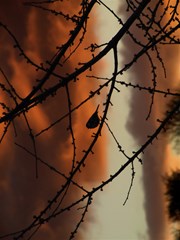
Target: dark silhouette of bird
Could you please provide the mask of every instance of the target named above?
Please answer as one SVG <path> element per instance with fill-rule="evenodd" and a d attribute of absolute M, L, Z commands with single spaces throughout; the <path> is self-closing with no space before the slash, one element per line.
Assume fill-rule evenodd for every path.
<path fill-rule="evenodd" d="M 96 109 L 96 110 L 89 119 L 86 124 L 86 127 L 89 129 L 95 128 L 99 125 L 100 119 L 98 115 L 98 112 L 99 104 Z"/>

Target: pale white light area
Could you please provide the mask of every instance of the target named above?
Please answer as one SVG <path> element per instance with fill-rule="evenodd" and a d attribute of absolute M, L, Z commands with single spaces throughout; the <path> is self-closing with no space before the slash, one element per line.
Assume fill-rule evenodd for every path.
<path fill-rule="evenodd" d="M 148 240 L 148 237 L 146 233 L 146 223 L 143 203 L 144 199 L 141 177 L 142 177 L 142 168 L 140 162 L 135 162 L 135 171 L 136 173 L 132 189 L 128 200 L 125 206 L 123 206 L 123 202 L 125 201 L 131 180 L 131 166 L 127 169 L 117 178 L 111 183 L 103 189 L 103 191 L 96 194 L 93 209 L 93 218 L 88 228 L 89 228 L 86 239 L 89 240 Z M 111 107 L 109 124 L 116 137 L 123 148 L 131 157 L 133 149 L 137 149 L 136 143 L 127 132 L 126 127 L 126 123 L 129 111 L 129 103 L 130 95 L 129 90 L 121 87 L 121 92 L 119 93 L 114 92 L 113 99 L 112 98 L 113 107 Z M 110 13 L 101 4 L 98 8 L 98 24 L 97 26 L 98 32 L 96 33 L 102 42 L 108 42 L 121 26 L 118 23 Z M 112 174 L 119 169 L 126 159 L 122 155 L 118 150 L 115 142 L 109 134 L 108 141 L 107 157 L 108 165 L 108 175 Z M 105 68 L 100 76 L 105 77 L 111 77 L 113 69 L 113 56 L 109 55 L 105 63 L 107 67 Z M 103 2 L 109 6 L 114 12 L 118 13 L 118 8 L 120 4 L 120 0 L 103 0 Z"/>

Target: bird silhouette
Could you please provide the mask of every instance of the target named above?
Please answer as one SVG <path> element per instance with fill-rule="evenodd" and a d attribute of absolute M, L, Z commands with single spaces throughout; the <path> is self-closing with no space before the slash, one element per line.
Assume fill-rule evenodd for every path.
<path fill-rule="evenodd" d="M 96 109 L 96 110 L 89 119 L 86 124 L 86 127 L 89 129 L 95 128 L 99 125 L 100 119 L 98 115 L 98 112 L 99 104 Z"/>

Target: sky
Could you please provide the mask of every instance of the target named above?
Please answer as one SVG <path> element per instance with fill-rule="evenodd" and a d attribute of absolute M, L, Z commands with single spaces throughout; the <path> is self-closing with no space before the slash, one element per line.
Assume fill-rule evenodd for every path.
<path fill-rule="evenodd" d="M 163 191 L 161 183 L 162 173 L 171 166 L 171 169 L 177 162 L 177 157 L 173 157 L 175 163 L 172 165 L 172 155 L 170 147 L 166 147 L 162 136 L 145 155 L 143 166 L 138 162 L 134 163 L 136 173 L 132 189 L 127 204 L 123 206 L 131 179 L 131 168 L 127 169 L 112 183 L 94 197 L 94 205 L 91 206 L 89 215 L 77 235 L 77 240 L 148 240 L 165 239 L 167 226 L 167 222 L 164 216 L 164 208 L 162 196 Z M 0 170 L 2 174 L 0 178 L 0 215 L 3 220 L 0 224 L 0 233 L 5 233 L 17 230 L 29 224 L 32 220 L 32 215 L 37 213 L 47 204 L 46 200 L 51 198 L 63 182 L 63 180 L 44 167 L 39 168 L 40 179 L 35 180 L 34 162 L 29 154 L 17 147 L 14 143 L 25 144 L 32 150 L 32 143 L 25 123 L 21 118 L 15 123 L 19 134 L 15 138 L 13 128 L 1 144 L 0 159 Z M 57 21 L 57 17 L 49 18 L 47 14 L 39 11 L 22 8 L 21 1 L 6 0 L 0 3 L 1 18 L 16 36 L 28 56 L 38 63 L 50 58 L 54 52 L 56 46 L 65 41 L 69 33 L 70 26 L 61 19 Z M 109 123 L 121 145 L 129 155 L 140 146 L 146 138 L 146 132 L 151 133 L 156 125 L 155 119 L 162 116 L 162 109 L 161 104 L 164 98 L 158 97 L 147 126 L 144 118 L 149 107 L 149 100 L 146 95 L 117 85 L 121 93 L 114 93 L 112 102 L 114 106 L 110 108 Z M 19 57 L 10 40 L 7 33 L 1 28 L 0 42 L 4 47 L 0 52 L 0 64 L 18 92 L 22 97 L 26 96 L 36 82 L 36 78 L 40 78 L 44 73 L 38 72 L 31 66 L 27 65 L 23 58 Z M 111 136 L 108 133 L 106 138 L 98 142 L 93 161 L 87 160 L 87 166 L 76 179 L 85 186 L 93 186 L 95 182 L 101 181 L 114 172 L 123 164 L 124 158 L 120 154 Z M 66 119 L 49 131 L 45 132 L 37 138 L 38 150 L 39 155 L 62 171 L 68 173 L 71 165 L 72 157 L 71 139 L 67 132 L 68 120 Z M 40 106 L 28 116 L 32 129 L 36 134 L 60 116 L 67 112 L 67 96 L 65 91 L 60 90 L 54 101 L 53 97 L 50 102 Z M 81 47 L 86 47 L 97 39 L 103 42 L 109 40 L 119 27 L 117 23 L 111 21 L 111 14 L 103 10 L 102 5 L 95 15 L 90 18 L 88 26 L 90 30 L 85 41 Z M 77 140 L 77 158 L 82 157 L 82 150 L 86 148 L 92 138 L 92 132 L 86 130 L 85 123 L 101 99 L 102 94 L 94 101 L 90 101 L 79 109 L 73 117 L 74 132 Z M 77 211 L 72 211 L 41 228 L 35 239 L 46 239 L 56 240 L 58 235 L 63 239 L 73 228 L 78 219 Z M 88 95 L 90 90 L 95 89 L 98 84 L 94 81 L 90 81 L 84 74 L 79 81 L 70 85 L 70 93 L 73 103 L 77 105 Z M 163 54 L 168 68 L 168 76 L 173 74 L 175 80 L 179 78 L 178 66 L 179 56 L 178 49 L 173 50 L 169 48 Z M 143 71 L 140 64 L 128 74 L 122 76 L 124 81 L 144 84 L 147 73 Z M 126 39 L 119 45 L 120 67 L 130 58 L 135 47 Z M 110 53 L 93 73 L 105 77 L 111 77 L 112 69 L 112 56 Z M 79 61 L 83 62 L 91 56 L 86 50 L 86 54 L 72 56 L 72 61 L 66 63 L 64 68 L 60 70 L 61 74 L 72 72 Z M 66 203 L 74 201 L 80 194 L 76 189 L 67 196 Z M 176 83 L 167 78 L 166 82 L 159 82 L 158 88 L 167 88 L 169 83 L 175 87 Z M 119 0 L 111 0 L 111 8 L 118 12 Z M 77 4 L 74 0 L 72 7 L 62 6 L 73 14 Z M 102 103 L 98 112 L 102 115 Z M 168 57 L 170 53 L 174 61 Z M 144 70 L 147 63 L 143 62 Z M 1 126 L 1 133 L 5 130 Z M 58 109 L 57 113 L 51 110 Z M 157 163 L 157 155 L 160 160 Z M 52 82 L 56 80 L 52 77 Z M 169 155 L 171 159 L 169 164 Z"/>
<path fill-rule="evenodd" d="M 171 228 L 168 223 L 164 200 L 164 189 L 162 183 L 162 178 L 163 174 L 168 173 L 180 166 L 178 156 L 172 153 L 172 146 L 168 145 L 162 136 L 160 140 L 153 145 L 152 149 L 148 150 L 145 155 L 143 166 L 136 162 L 136 172 L 135 181 L 129 198 L 125 206 L 122 205 L 127 191 L 130 178 L 130 171 L 125 173 L 121 176 L 98 198 L 97 209 L 98 215 L 97 222 L 93 223 L 90 232 L 91 236 L 86 239 L 106 239 L 111 240 L 115 239 L 130 240 L 134 240 L 171 239 Z M 121 94 L 115 94 L 113 98 L 113 108 L 111 112 L 111 119 L 110 124 L 122 146 L 126 146 L 126 150 L 130 153 L 132 149 L 136 149 L 145 138 L 146 131 L 152 132 L 157 125 L 155 119 L 160 118 L 165 110 L 162 97 L 157 96 L 153 111 L 148 125 L 143 119 L 147 115 L 147 111 L 149 104 L 149 100 L 146 95 L 139 94 L 136 90 L 134 92 L 121 88 Z M 168 78 L 162 80 L 162 72 L 159 72 L 158 85 L 160 89 L 174 88 L 178 86 L 179 76 L 178 64 L 180 59 L 179 47 L 175 47 L 173 52 L 172 48 L 167 48 L 162 52 L 167 68 Z M 108 39 L 119 29 L 119 25 L 114 21 L 114 17 L 106 10 L 99 10 L 99 17 L 102 28 L 102 35 L 100 32 L 100 38 L 104 41 L 104 35 Z M 125 81 L 130 82 L 137 83 L 144 86 L 147 74 L 148 64 L 144 62 L 143 67 L 146 71 L 142 71 L 142 61 L 129 75 L 125 76 Z M 119 152 L 114 150 L 115 146 L 111 138 L 108 148 L 108 162 L 110 174 L 118 168 L 121 157 Z M 128 58 L 134 50 L 134 46 L 128 41 L 119 46 L 120 53 L 127 52 L 122 57 L 122 62 Z M 117 14 L 120 8 L 119 1 L 111 1 L 110 7 Z M 113 59 L 111 55 L 107 61 L 111 73 Z M 166 56 L 173 53 L 173 61 Z M 174 80 L 170 79 L 173 72 Z M 109 0 L 104 2 L 109 6 Z M 101 75 L 104 76 L 104 69 Z"/>
<path fill-rule="evenodd" d="M 143 210 L 144 194 L 142 188 L 142 167 L 138 162 L 137 167 L 134 185 L 128 201 L 124 207 L 123 203 L 126 197 L 131 178 L 131 171 L 128 170 L 116 179 L 110 186 L 97 196 L 97 203 L 94 210 L 97 212 L 97 217 L 94 223 L 91 223 L 88 234 L 87 239 L 100 240 L 113 240 L 117 239 L 130 240 L 137 240 L 142 239 L 147 240 L 147 228 L 144 209 Z M 133 138 L 132 135 L 127 132 L 126 125 L 130 109 L 129 108 L 129 104 L 131 96 L 131 91 L 122 88 L 121 95 L 115 92 L 113 96 L 113 107 L 110 111 L 111 116 L 110 123 L 112 128 L 115 132 L 117 137 L 122 145 L 125 146 L 127 151 L 131 154 L 131 150 L 136 146 L 136 142 Z M 98 36 L 104 42 L 108 41 L 119 29 L 119 25 L 112 15 L 106 9 L 101 6 L 98 10 L 97 18 L 99 22 L 98 29 Z M 116 152 L 116 145 L 110 136 L 109 138 L 107 154 L 108 170 L 109 175 L 116 171 L 123 162 L 123 158 L 117 150 Z M 111 76 L 113 65 L 113 57 L 111 53 L 104 63 L 106 66 L 100 74 L 100 76 Z M 116 13 L 118 13 L 119 7 L 119 1 L 112 0 L 110 7 Z M 103 2 L 109 5 L 108 0 Z M 119 46 L 119 48 L 123 48 L 123 46 Z M 126 80 L 129 80 L 127 75 Z"/>

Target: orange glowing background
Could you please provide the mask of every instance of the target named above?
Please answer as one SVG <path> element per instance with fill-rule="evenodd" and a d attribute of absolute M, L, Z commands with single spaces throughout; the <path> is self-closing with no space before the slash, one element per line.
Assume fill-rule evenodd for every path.
<path fill-rule="evenodd" d="M 17 143 L 27 148 L 33 153 L 32 142 L 29 136 L 28 129 L 24 119 L 21 117 L 14 121 L 17 133 L 16 137 L 13 128 L 9 129 L 7 135 L 3 140 L 0 147 L 0 214 L 1 218 L 0 223 L 0 235 L 2 235 L 16 231 L 25 227 L 32 221 L 32 217 L 46 206 L 47 200 L 52 198 L 57 191 L 64 182 L 63 178 L 55 174 L 44 166 L 39 163 L 38 172 L 38 179 L 35 178 L 35 166 L 34 159 L 26 152 L 19 148 L 13 143 Z M 70 21 L 66 21 L 63 17 L 56 17 L 49 13 L 35 8 L 31 8 L 23 5 L 21 0 L 16 1 L 9 0 L 0 2 L 0 19 L 14 35 L 25 53 L 32 61 L 38 64 L 50 60 L 56 51 L 56 47 L 66 42 L 69 35 L 69 31 L 73 29 L 73 25 Z M 36 83 L 36 79 L 41 78 L 44 74 L 42 70 L 36 71 L 35 67 L 27 63 L 23 56 L 18 56 L 18 49 L 13 47 L 14 43 L 12 39 L 5 30 L 1 26 L 0 31 L 0 50 L 0 66 L 3 71 L 20 96 L 25 97 Z M 71 169 L 73 150 L 71 137 L 67 129 L 69 120 L 66 118 L 54 127 L 40 135 L 36 140 L 38 156 L 64 173 L 68 175 Z M 31 110 L 27 113 L 27 117 L 34 134 L 49 126 L 53 122 L 68 112 L 68 106 L 66 90 L 62 89 L 57 92 L 56 96 L 43 104 Z M 76 139 L 76 160 L 80 159 L 82 155 L 82 151 L 87 148 L 92 139 L 92 131 L 88 132 L 85 128 L 85 124 L 92 113 L 96 109 L 97 103 L 101 103 L 101 97 L 89 101 L 77 110 L 72 116 L 74 135 Z M 56 220 L 42 226 L 36 235 L 34 239 L 65 239 L 75 227 L 79 219 L 77 214 L 72 210 Z M 79 184 L 85 187 L 90 188 L 93 182 L 96 182 L 104 176 L 106 172 L 106 164 L 104 161 L 105 151 L 102 147 L 102 142 L 98 141 L 94 150 L 93 161 L 88 160 L 87 165 L 76 178 Z M 67 61 L 63 68 L 59 66 L 56 71 L 61 75 L 73 72 L 78 63 L 87 61 L 90 56 L 90 51 L 84 51 L 84 48 L 89 46 L 94 41 L 95 37 L 93 33 L 94 17 L 92 14 L 88 22 L 88 31 L 83 42 L 80 47 L 82 54 L 75 54 Z M 73 107 L 81 103 L 98 84 L 94 81 L 88 81 L 83 73 L 77 82 L 69 84 L 69 88 L 70 96 Z M 72 15 L 79 11 L 79 1 L 64 1 L 60 1 L 53 4 L 53 8 L 59 9 Z M 71 203 L 83 194 L 75 187 L 66 196 L 66 204 Z M 6 101 L 7 105 L 12 103 L 7 101 L 7 96 L 1 91 L 0 102 Z M 47 87 L 52 85 L 58 80 L 52 77 L 46 86 Z M 91 74 L 98 69 L 92 69 L 92 71 L 87 71 L 86 74 Z M 5 126 L 1 126 L 0 130 L 2 136 Z M 77 235 L 78 239 L 82 239 L 80 230 Z M 1 73 L 1 81 L 4 82 L 4 78 Z M 1 107 L 1 116 L 3 111 Z"/>
<path fill-rule="evenodd" d="M 28 131 L 25 120 L 21 117 L 15 121 L 17 137 L 12 127 L 0 145 L 0 227 L 0 235 L 16 231 L 25 227 L 32 221 L 32 216 L 45 207 L 48 199 L 51 199 L 59 188 L 64 182 L 63 178 L 57 176 L 44 166 L 39 164 L 39 178 L 35 180 L 35 169 L 34 159 L 24 151 L 16 146 L 14 142 L 27 146 L 32 152 L 32 142 L 28 135 Z M 34 8 L 22 7 L 22 0 L 3 0 L 0 4 L 0 19 L 14 34 L 25 52 L 37 65 L 50 59 L 56 51 L 56 47 L 65 42 L 72 27 L 72 23 L 66 21 L 61 17 L 56 17 Z M 143 180 L 145 196 L 144 209 L 146 213 L 149 240 L 171 240 L 169 224 L 167 217 L 162 180 L 163 174 L 175 168 L 180 166 L 178 157 L 173 155 L 171 147 L 162 134 L 145 153 L 143 159 Z M 0 66 L 21 97 L 25 97 L 36 83 L 36 79 L 42 77 L 44 73 L 35 69 L 32 65 L 26 63 L 23 57 L 18 56 L 18 50 L 13 48 L 14 43 L 5 30 L 0 28 L 0 54 Z M 68 124 L 68 117 L 49 130 L 37 137 L 38 155 L 64 173 L 68 174 L 71 168 L 72 151 L 71 136 L 67 130 Z M 133 91 L 130 105 L 131 109 L 127 121 L 127 129 L 135 138 L 137 145 L 141 145 L 145 141 L 147 134 L 151 134 L 157 126 L 156 118 L 162 118 L 165 111 L 165 105 L 164 96 L 156 95 L 152 112 L 148 122 L 144 119 L 147 115 L 151 100 L 149 94 Z M 39 132 L 68 111 L 67 95 L 64 89 L 60 89 L 55 98 L 51 98 L 43 104 L 30 111 L 27 115 L 32 128 L 35 134 Z M 80 185 L 90 188 L 97 182 L 107 177 L 106 150 L 107 143 L 103 136 L 103 142 L 100 138 L 94 150 L 93 159 L 89 158 L 86 166 L 76 179 Z M 72 114 L 74 133 L 76 137 L 77 151 L 77 160 L 82 156 L 82 150 L 87 148 L 92 138 L 92 132 L 85 129 L 86 121 L 100 102 L 100 113 L 102 109 L 102 100 L 101 95 L 89 101 Z M 176 89 L 180 82 L 179 62 L 180 58 L 178 46 L 169 46 L 160 50 L 167 69 L 167 78 L 164 78 L 162 70 L 158 70 L 158 89 Z M 79 219 L 76 211 L 69 211 L 50 223 L 43 226 L 34 239 L 52 240 L 65 239 L 74 228 Z M 94 27 L 98 19 L 96 15 L 91 15 L 88 21 L 88 31 L 81 47 L 82 54 L 74 54 L 65 64 L 66 68 L 58 67 L 57 72 L 61 75 L 73 72 L 80 62 L 84 62 L 91 57 L 89 51 L 83 50 L 98 38 L 94 33 Z M 96 88 L 100 84 L 95 80 L 86 78 L 86 74 L 92 75 L 104 71 L 100 63 L 96 68 L 82 75 L 77 82 L 72 82 L 69 87 L 73 108 L 89 96 L 89 92 Z M 150 69 L 147 61 L 143 58 L 140 62 L 135 65 L 130 74 L 133 82 L 143 86 L 150 85 L 150 70 L 142 72 L 142 61 L 144 69 Z M 62 9 L 72 15 L 78 10 L 79 0 L 70 4 L 66 1 L 54 3 L 52 7 Z M 126 52 L 120 55 L 125 64 L 131 59 L 134 46 L 125 38 Z M 66 197 L 66 203 L 70 203 L 81 197 L 81 192 L 75 187 Z M 85 239 L 86 224 L 83 224 L 83 230 L 78 231 L 77 240 Z M 95 221 L 96 215 L 93 211 L 87 217 L 87 221 Z M 1 92 L 0 102 L 7 101 L 7 96 Z M 5 126 L 0 126 L 1 136 Z M 57 80 L 52 77 L 50 85 Z M 4 77 L 0 74 L 0 80 L 4 82 Z M 153 61 L 157 61 L 155 56 Z"/>

